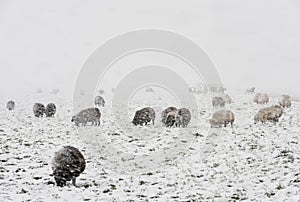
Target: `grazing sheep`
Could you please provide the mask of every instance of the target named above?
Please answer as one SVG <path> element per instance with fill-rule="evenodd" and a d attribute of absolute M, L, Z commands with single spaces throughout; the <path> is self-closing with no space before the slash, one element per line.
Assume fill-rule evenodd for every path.
<path fill-rule="evenodd" d="M 94 102 L 96 106 L 103 106 L 104 108 L 105 104 L 105 101 L 103 97 L 101 96 L 96 96 Z"/>
<path fill-rule="evenodd" d="M 225 100 L 221 97 L 214 97 L 212 101 L 212 103 L 213 107 L 225 107 Z"/>
<path fill-rule="evenodd" d="M 53 117 L 56 112 L 56 107 L 54 103 L 50 103 L 46 106 L 46 110 L 45 111 L 46 117 Z"/>
<path fill-rule="evenodd" d="M 80 122 L 83 126 L 86 126 L 88 122 L 92 122 L 92 125 L 100 126 L 100 122 L 101 114 L 100 110 L 97 108 L 89 108 L 81 111 L 76 115 L 72 116 L 71 122 L 72 121 L 73 123 L 74 121 L 76 126 L 79 126 Z"/>
<path fill-rule="evenodd" d="M 161 114 L 161 120 L 164 125 L 166 125 L 167 117 L 168 113 L 174 111 L 175 111 L 176 113 L 177 109 L 176 107 L 169 107 L 165 109 Z"/>
<path fill-rule="evenodd" d="M 15 102 L 11 100 L 7 102 L 7 109 L 9 110 L 13 110 L 15 107 Z"/>
<path fill-rule="evenodd" d="M 246 89 L 246 93 L 254 93 L 255 91 L 255 87 L 250 88 Z"/>
<path fill-rule="evenodd" d="M 97 92 L 101 95 L 102 95 L 106 92 L 102 89 L 101 89 Z"/>
<path fill-rule="evenodd" d="M 258 104 L 265 104 L 269 102 L 269 96 L 266 94 L 257 93 L 254 98 L 253 101 Z"/>
<path fill-rule="evenodd" d="M 65 146 L 57 152 L 56 151 L 54 157 L 52 160 L 52 165 L 53 175 L 57 185 L 58 186 L 62 187 L 66 185 L 66 182 L 72 180 L 72 184 L 76 187 L 76 177 L 77 177 L 85 170 L 86 164 L 84 157 L 78 149 L 72 146 Z"/>
<path fill-rule="evenodd" d="M 232 112 L 229 110 L 222 109 L 222 110 L 217 111 L 213 114 L 211 119 L 209 121 L 211 125 L 211 127 L 221 127 L 224 123 L 224 127 L 225 127 L 230 123 L 232 127 L 235 119 L 233 112 Z"/>
<path fill-rule="evenodd" d="M 180 108 L 182 109 L 178 109 L 176 113 L 176 117 L 175 124 L 176 127 L 187 127 L 191 119 L 191 114 L 189 109 L 185 108 Z"/>
<path fill-rule="evenodd" d="M 35 117 L 40 117 L 42 118 L 46 110 L 44 105 L 40 103 L 35 103 L 33 106 L 33 112 Z"/>
<path fill-rule="evenodd" d="M 254 118 L 254 122 L 255 124 L 259 122 L 265 123 L 266 121 L 270 121 L 274 123 L 278 122 L 280 117 L 281 117 L 283 113 L 283 108 L 278 105 L 274 105 L 274 106 L 262 108 L 255 116 Z"/>
<path fill-rule="evenodd" d="M 155 112 L 151 107 L 147 107 L 145 108 L 144 108 L 135 112 L 135 115 L 132 122 L 135 125 L 140 125 L 142 126 L 143 124 L 147 125 L 148 123 L 152 121 L 153 126 L 154 125 L 155 117 Z"/>
<path fill-rule="evenodd" d="M 283 95 L 281 100 L 279 102 L 280 106 L 285 107 L 283 108 L 287 108 L 291 107 L 291 96 L 287 95 Z"/>
<path fill-rule="evenodd" d="M 232 102 L 232 101 L 231 97 L 227 94 L 226 93 L 223 97 L 224 100 L 226 104 L 231 104 Z"/>

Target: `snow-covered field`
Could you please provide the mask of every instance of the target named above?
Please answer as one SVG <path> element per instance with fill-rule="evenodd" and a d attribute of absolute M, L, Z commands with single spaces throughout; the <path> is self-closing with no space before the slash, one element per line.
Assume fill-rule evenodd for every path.
<path fill-rule="evenodd" d="M 70 122 L 72 114 L 72 100 L 65 98 L 60 94 L 55 95 L 35 94 L 17 97 L 3 96 L 0 101 L 1 106 L 0 139 L 0 201 L 193 201 L 300 201 L 300 103 L 293 102 L 292 108 L 285 110 L 277 125 L 270 123 L 253 125 L 253 116 L 263 106 L 252 103 L 253 95 L 236 91 L 228 92 L 234 102 L 226 107 L 232 110 L 235 114 L 236 120 L 233 128 L 224 128 L 214 131 L 210 131 L 210 126 L 207 120 L 213 113 L 208 95 L 196 95 L 198 101 L 202 104 L 198 112 L 192 112 L 200 116 L 198 121 L 194 119 L 188 129 L 168 128 L 162 128 L 160 121 L 160 111 L 168 105 L 151 93 L 145 94 L 148 103 L 136 102 L 129 108 L 130 120 L 134 111 L 146 104 L 152 104 L 157 114 L 156 124 L 142 127 L 136 127 L 129 123 L 120 124 L 116 121 L 110 108 L 111 103 L 107 99 L 107 105 L 101 109 L 102 114 L 101 127 L 89 126 L 79 129 Z M 87 164 L 85 171 L 77 178 L 77 188 L 69 184 L 62 188 L 56 186 L 54 179 L 51 175 L 51 160 L 55 152 L 65 145 L 71 145 L 77 147 L 85 156 Z M 55 102 L 58 108 L 55 118 L 33 118 L 32 107 L 34 102 L 41 102 L 45 104 Z M 12 98 L 16 101 L 16 110 L 8 111 L 5 107 L 7 101 Z M 277 103 L 278 98 L 271 98 L 269 105 Z M 119 109 L 121 114 L 127 110 Z"/>

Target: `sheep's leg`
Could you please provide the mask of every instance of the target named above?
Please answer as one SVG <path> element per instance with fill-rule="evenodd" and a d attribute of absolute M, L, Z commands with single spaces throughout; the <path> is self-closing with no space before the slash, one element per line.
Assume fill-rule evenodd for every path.
<path fill-rule="evenodd" d="M 73 176 L 72 181 L 73 186 L 76 186 L 76 177 L 74 177 Z"/>

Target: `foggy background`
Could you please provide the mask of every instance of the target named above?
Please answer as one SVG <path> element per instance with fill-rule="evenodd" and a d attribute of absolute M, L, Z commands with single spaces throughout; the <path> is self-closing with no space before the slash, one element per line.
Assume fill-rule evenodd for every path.
<path fill-rule="evenodd" d="M 72 92 L 80 69 L 87 57 L 100 45 L 111 38 L 125 32 L 146 28 L 166 29 L 186 36 L 203 48 L 215 63 L 224 84 L 227 88 L 243 90 L 248 87 L 256 86 L 258 91 L 274 94 L 290 94 L 299 98 L 300 74 L 300 2 L 296 0 L 285 1 L 273 0 L 263 1 L 259 0 L 243 1 L 234 0 L 201 1 L 197 0 L 191 1 L 157 0 L 145 1 L 137 0 L 133 1 L 81 0 L 64 1 L 60 0 L 38 1 L 20 1 L 0 0 L 0 92 L 16 92 L 24 91 L 33 92 L 38 88 L 46 89 L 59 88 L 64 91 Z"/>

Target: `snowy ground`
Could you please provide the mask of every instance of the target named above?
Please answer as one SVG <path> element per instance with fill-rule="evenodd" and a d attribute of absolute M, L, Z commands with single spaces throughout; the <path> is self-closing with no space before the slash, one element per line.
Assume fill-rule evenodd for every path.
<path fill-rule="evenodd" d="M 235 102 L 226 107 L 235 112 L 236 120 L 233 128 L 224 128 L 218 131 L 212 136 L 208 135 L 210 127 L 207 119 L 211 116 L 210 97 L 206 95 L 197 95 L 198 101 L 203 103 L 198 112 L 192 112 L 199 114 L 201 120 L 193 121 L 189 128 L 182 130 L 175 128 L 161 128 L 159 117 L 154 126 L 135 127 L 126 122 L 125 130 L 121 128 L 112 116 L 109 102 L 105 107 L 101 109 L 103 115 L 100 127 L 89 126 L 78 130 L 70 121 L 72 113 L 72 106 L 71 99 L 64 99 L 60 94 L 54 95 L 41 95 L 26 96 L 15 98 L 17 106 L 14 111 L 7 111 L 5 107 L 7 100 L 13 97 L 3 96 L 0 101 L 1 106 L 0 139 L 0 201 L 187 201 L 191 200 L 200 201 L 300 201 L 300 149 L 299 145 L 300 113 L 300 103 L 293 103 L 292 109 L 286 109 L 278 124 L 274 125 L 270 123 L 253 125 L 253 118 L 255 114 L 262 106 L 252 103 L 253 95 L 246 94 L 239 92 L 228 92 Z M 55 151 L 59 150 L 63 145 L 72 145 L 80 149 L 85 157 L 87 164 L 86 169 L 77 180 L 78 188 L 69 184 L 63 188 L 55 186 L 51 168 L 51 160 Z M 33 117 L 32 106 L 34 102 L 42 102 L 46 104 L 51 101 L 57 103 L 58 109 L 55 118 L 45 118 L 41 119 Z M 168 106 L 148 93 L 147 102 L 154 103 L 158 117 L 161 109 Z M 129 110 L 133 116 L 133 111 L 148 103 L 141 103 L 137 102 Z M 278 98 L 272 98 L 268 106 L 277 102 Z M 160 152 L 164 155 L 154 156 Z M 176 151 L 177 145 L 182 147 Z M 168 156 L 164 151 L 170 152 Z"/>

